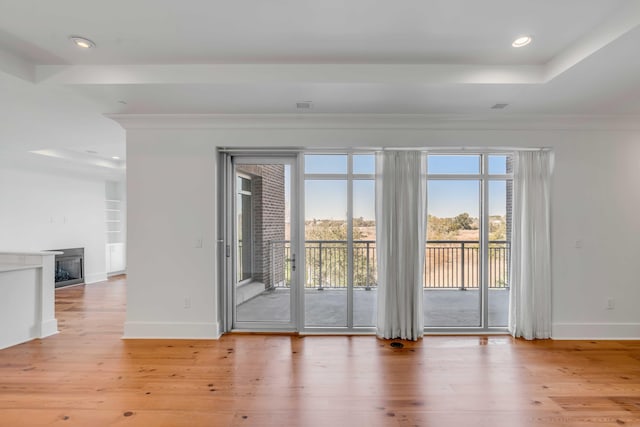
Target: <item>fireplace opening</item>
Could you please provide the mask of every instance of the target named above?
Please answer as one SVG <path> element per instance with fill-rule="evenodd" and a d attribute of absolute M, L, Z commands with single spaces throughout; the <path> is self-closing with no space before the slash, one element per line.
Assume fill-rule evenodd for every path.
<path fill-rule="evenodd" d="M 84 283 L 84 248 L 73 248 L 69 249 L 56 249 L 55 251 L 63 253 L 55 256 L 55 288 Z"/>

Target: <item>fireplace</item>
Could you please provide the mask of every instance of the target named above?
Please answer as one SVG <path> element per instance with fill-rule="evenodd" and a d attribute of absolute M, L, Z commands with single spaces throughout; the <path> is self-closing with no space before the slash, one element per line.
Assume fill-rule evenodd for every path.
<path fill-rule="evenodd" d="M 55 251 L 63 253 L 55 256 L 55 288 L 84 283 L 84 248 L 73 248 L 69 249 L 56 249 Z"/>

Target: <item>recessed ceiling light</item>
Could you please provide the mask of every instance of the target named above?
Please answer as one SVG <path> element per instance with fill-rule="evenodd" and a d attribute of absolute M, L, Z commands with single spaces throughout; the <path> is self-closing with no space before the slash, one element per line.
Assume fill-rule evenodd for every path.
<path fill-rule="evenodd" d="M 112 156 L 112 159 L 115 160 L 119 160 L 122 159 L 118 156 Z"/>
<path fill-rule="evenodd" d="M 84 49 L 90 49 L 96 47 L 95 43 L 88 39 L 83 37 L 77 36 L 70 36 L 70 40 L 78 47 Z"/>
<path fill-rule="evenodd" d="M 512 42 L 512 46 L 516 48 L 523 47 L 531 43 L 533 37 L 529 36 L 521 36 L 517 38 Z"/>

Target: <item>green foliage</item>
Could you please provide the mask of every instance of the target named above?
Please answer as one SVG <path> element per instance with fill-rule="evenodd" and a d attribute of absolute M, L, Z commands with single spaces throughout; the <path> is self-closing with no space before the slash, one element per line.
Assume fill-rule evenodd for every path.
<path fill-rule="evenodd" d="M 305 222 L 306 256 L 306 282 L 305 286 L 310 287 L 328 286 L 339 287 L 346 287 L 348 267 L 347 256 L 347 225 L 345 221 L 329 220 L 314 220 Z M 369 254 L 365 244 L 357 241 L 366 239 L 366 233 L 359 228 L 375 226 L 375 221 L 358 218 L 353 220 L 353 229 L 354 251 L 353 258 L 354 286 L 362 286 L 375 283 L 376 266 L 375 261 L 375 243 L 369 244 Z M 370 267 L 367 278 L 367 254 Z M 309 243 L 309 241 L 324 241 L 320 243 Z"/>
<path fill-rule="evenodd" d="M 321 243 L 306 243 L 306 281 L 305 286 L 310 287 L 328 286 L 337 287 L 346 287 L 347 281 L 347 226 L 346 221 L 313 219 L 305 222 L 305 240 L 310 241 L 324 241 Z M 353 277 L 355 286 L 376 285 L 376 270 L 375 243 L 358 243 L 364 240 L 373 238 L 368 236 L 366 230 L 375 226 L 375 221 L 362 218 L 354 218 L 353 223 L 354 256 Z M 479 226 L 479 218 L 473 218 L 467 213 L 462 213 L 454 217 L 448 218 L 440 218 L 429 214 L 427 221 L 428 235 L 428 240 L 452 240 L 471 239 L 467 237 L 475 233 L 467 230 L 477 230 Z M 489 241 L 506 240 L 506 217 L 496 215 L 489 218 Z M 498 286 L 505 286 L 505 278 L 499 277 L 492 278 Z M 490 250 L 490 257 L 495 257 L 497 252 Z"/>
<path fill-rule="evenodd" d="M 477 229 L 478 219 L 472 217 L 467 213 L 463 213 L 451 218 L 442 218 L 431 215 L 428 215 L 427 222 L 428 233 L 427 235 L 429 240 L 454 240 L 459 234 L 459 230 L 468 230 Z"/>
<path fill-rule="evenodd" d="M 375 221 L 373 220 L 367 220 L 362 217 L 358 217 L 360 218 L 354 218 L 353 220 L 353 224 L 354 228 L 357 227 L 371 227 L 375 226 Z"/>
<path fill-rule="evenodd" d="M 489 241 L 502 240 L 506 240 L 507 235 L 506 234 L 506 228 L 507 230 L 506 222 L 506 218 L 503 216 L 491 216 L 489 219 Z"/>
<path fill-rule="evenodd" d="M 345 221 L 331 220 L 314 220 L 307 221 L 305 225 L 305 240 L 330 240 L 347 241 L 347 225 Z M 353 239 L 356 240 L 363 239 L 366 235 L 356 227 L 363 225 L 356 225 L 356 220 L 354 220 Z M 372 221 L 363 221 L 364 222 L 374 222 Z"/>
<path fill-rule="evenodd" d="M 442 218 L 431 215 L 427 217 L 427 226 L 428 232 L 427 236 L 429 240 L 455 240 L 459 235 L 461 230 L 477 230 L 479 222 L 478 218 L 471 217 L 468 213 L 462 213 L 452 218 Z M 506 240 L 506 216 L 493 215 L 489 219 L 489 240 Z"/>
<path fill-rule="evenodd" d="M 458 215 L 454 218 L 453 219 L 453 223 L 456 230 L 468 230 L 472 229 L 473 221 L 474 223 L 473 218 L 471 218 L 469 214 L 465 212 Z"/>

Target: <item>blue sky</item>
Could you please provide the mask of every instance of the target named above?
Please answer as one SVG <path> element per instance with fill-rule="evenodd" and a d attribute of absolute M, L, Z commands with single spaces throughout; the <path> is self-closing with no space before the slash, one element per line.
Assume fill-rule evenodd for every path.
<path fill-rule="evenodd" d="M 474 217 L 478 217 L 480 188 L 477 180 L 430 180 L 428 184 L 428 213 L 440 217 L 453 217 L 465 211 Z M 346 220 L 347 202 L 347 180 L 305 180 L 305 219 L 327 219 Z M 479 173 L 479 156 L 430 156 L 429 161 L 429 173 Z M 354 180 L 354 217 L 361 217 L 373 220 L 375 208 L 375 186 L 373 180 Z M 345 155 L 314 155 L 305 157 L 305 173 L 340 174 L 347 172 L 347 159 Z M 504 181 L 492 181 L 489 185 L 489 215 L 505 215 L 506 186 Z M 354 155 L 354 173 L 374 173 L 375 163 L 373 155 Z M 503 156 L 489 156 L 489 173 L 505 173 L 505 160 Z"/>

